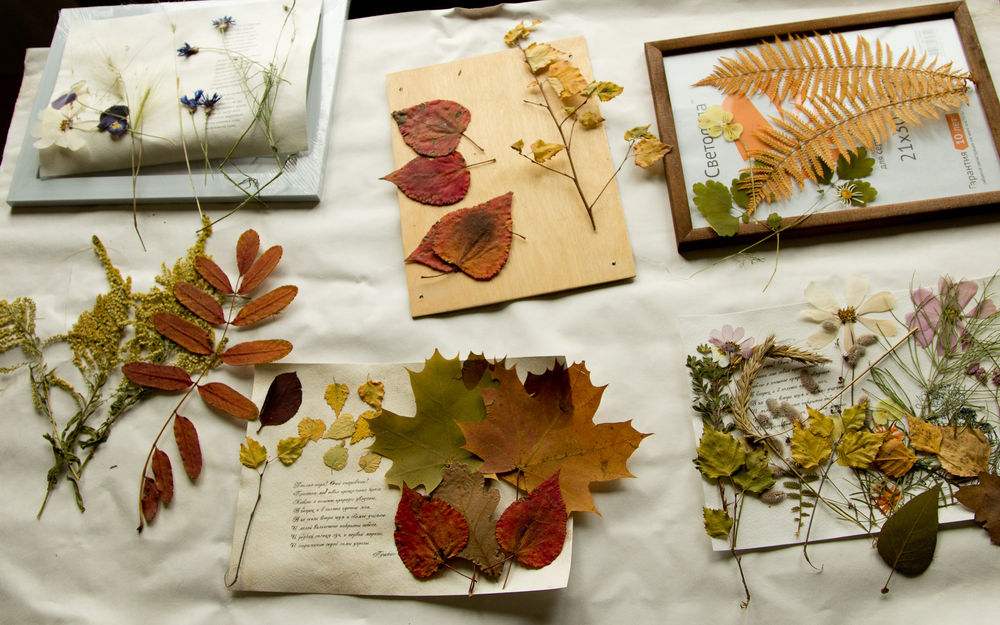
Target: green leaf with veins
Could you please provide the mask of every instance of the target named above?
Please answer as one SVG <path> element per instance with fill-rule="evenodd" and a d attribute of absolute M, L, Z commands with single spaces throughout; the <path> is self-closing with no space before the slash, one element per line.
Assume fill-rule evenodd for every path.
<path fill-rule="evenodd" d="M 725 433 L 710 427 L 706 427 L 699 442 L 697 449 L 697 459 L 696 463 L 702 473 L 709 478 L 728 477 L 742 468 L 746 459 L 746 453 L 740 443 L 733 438 L 731 434 Z"/>
<path fill-rule="evenodd" d="M 776 483 L 771 469 L 767 462 L 768 454 L 765 449 L 759 449 L 747 453 L 744 467 L 732 475 L 735 484 L 741 489 L 758 494 L 762 493 L 770 488 Z"/>
<path fill-rule="evenodd" d="M 925 571 L 930 565 L 935 552 L 938 527 L 938 502 L 941 492 L 939 485 L 913 498 L 896 511 L 883 525 L 877 541 L 877 550 L 882 559 L 894 570 L 908 576 L 916 576 Z M 882 593 L 888 592 L 888 579 Z"/>
<path fill-rule="evenodd" d="M 871 175 L 873 171 L 875 163 L 875 159 L 868 156 L 867 150 L 863 147 L 858 147 L 856 152 L 847 155 L 841 154 L 838 158 L 836 171 L 837 175 L 840 180 L 850 180 L 867 177 Z"/>
<path fill-rule="evenodd" d="M 714 230 L 721 236 L 732 236 L 739 230 L 739 220 L 730 213 L 732 206 L 732 197 L 728 187 L 721 183 L 709 180 L 704 183 L 697 183 L 693 185 L 694 196 L 693 200 L 698 210 L 706 219 Z"/>
<path fill-rule="evenodd" d="M 767 218 L 766 223 L 767 227 L 773 231 L 777 231 L 781 228 L 782 222 L 782 217 L 775 212 L 772 212 Z"/>
<path fill-rule="evenodd" d="M 704 522 L 705 529 L 707 534 L 712 537 L 724 537 L 729 536 L 733 521 L 726 510 L 720 510 L 707 508 L 703 508 Z"/>
<path fill-rule="evenodd" d="M 742 172 L 738 178 L 733 179 L 730 186 L 730 190 L 733 202 L 742 209 L 747 210 L 749 207 L 749 202 L 750 198 L 748 193 L 740 187 L 740 182 L 750 177 L 749 172 Z"/>

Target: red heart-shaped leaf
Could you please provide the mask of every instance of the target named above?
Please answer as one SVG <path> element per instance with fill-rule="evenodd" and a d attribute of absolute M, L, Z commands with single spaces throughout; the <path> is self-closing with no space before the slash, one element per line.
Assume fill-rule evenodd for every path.
<path fill-rule="evenodd" d="M 479 205 L 451 212 L 438 222 L 432 241 L 432 249 L 441 259 L 458 267 L 461 271 L 478 280 L 487 280 L 495 276 L 507 262 L 512 239 L 512 219 L 511 215 L 512 191 Z"/>
<path fill-rule="evenodd" d="M 558 471 L 525 497 L 510 504 L 498 520 L 496 528 L 496 538 L 503 549 L 513 554 L 517 561 L 529 568 L 541 568 L 553 562 L 562 550 L 566 535 L 567 514 L 558 482 Z"/>
<path fill-rule="evenodd" d="M 467 193 L 470 185 L 471 177 L 464 158 L 457 150 L 445 156 L 433 158 L 419 156 L 410 161 L 401 168 L 382 178 L 396 184 L 407 197 L 423 204 L 438 206 L 451 205 L 463 199 Z"/>
<path fill-rule="evenodd" d="M 404 142 L 422 156 L 444 156 L 454 151 L 458 144 L 461 136 L 471 120 L 471 115 L 468 109 L 456 102 L 448 100 L 433 100 L 400 110 L 391 113 L 398 126 Z"/>
<path fill-rule="evenodd" d="M 394 538 L 398 553 L 407 569 L 418 579 L 430 578 L 446 560 L 458 554 L 468 541 L 468 525 L 462 513 L 444 501 L 424 496 L 404 485 L 401 499 L 396 512 Z"/>
<path fill-rule="evenodd" d="M 442 273 L 450 273 L 455 271 L 456 267 L 443 260 L 434 252 L 432 242 L 440 222 L 436 222 L 423 238 L 420 244 L 406 259 L 406 262 L 411 262 L 423 264 Z"/>

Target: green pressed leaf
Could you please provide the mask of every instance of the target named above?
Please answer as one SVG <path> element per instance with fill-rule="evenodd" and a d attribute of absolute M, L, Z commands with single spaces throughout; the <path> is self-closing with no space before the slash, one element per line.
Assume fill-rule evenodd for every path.
<path fill-rule="evenodd" d="M 854 186 L 853 193 L 855 197 L 851 201 L 851 206 L 861 207 L 866 206 L 871 203 L 876 199 L 878 193 L 876 188 L 866 181 L 852 180 L 851 182 Z"/>
<path fill-rule="evenodd" d="M 894 570 L 908 576 L 916 576 L 925 571 L 931 563 L 935 552 L 938 527 L 938 502 L 940 495 L 940 485 L 915 497 L 900 508 L 883 524 L 877 543 L 877 550 L 882 559 Z M 887 584 L 883 591 L 888 592 Z"/>
<path fill-rule="evenodd" d="M 701 472 L 708 478 L 728 477 L 742 468 L 746 457 L 746 453 L 740 443 L 727 433 L 723 433 L 711 427 L 706 427 L 703 433 L 697 448 L 697 464 Z"/>
<path fill-rule="evenodd" d="M 741 489 L 758 494 L 762 493 L 772 487 L 776 482 L 767 461 L 768 455 L 766 449 L 759 449 L 747 453 L 744 467 L 732 475 L 735 484 Z"/>
<path fill-rule="evenodd" d="M 804 470 L 813 470 L 828 459 L 832 451 L 832 442 L 828 437 L 815 435 L 812 431 L 803 428 L 796 422 L 793 433 L 791 444 L 792 458 L 801 465 Z"/>
<path fill-rule="evenodd" d="M 703 508 L 705 530 L 708 535 L 712 537 L 724 537 L 729 536 L 733 523 L 733 521 L 726 510 L 719 510 L 707 508 Z"/>
<path fill-rule="evenodd" d="M 348 449 L 336 445 L 323 454 L 323 463 L 332 470 L 339 471 L 346 467 L 348 459 Z"/>
<path fill-rule="evenodd" d="M 730 190 L 733 202 L 740 208 L 747 210 L 749 207 L 750 198 L 748 193 L 740 186 L 741 181 L 749 178 L 749 172 L 742 172 L 739 177 L 733 179 L 730 186 Z"/>
<path fill-rule="evenodd" d="M 265 462 L 267 453 L 265 447 L 255 440 L 246 436 L 246 443 L 241 445 L 239 453 L 239 458 L 241 463 L 248 468 L 255 469 L 261 464 Z"/>
<path fill-rule="evenodd" d="M 739 229 L 739 220 L 730 213 L 733 203 L 731 194 L 728 188 L 721 183 L 709 180 L 704 183 L 696 183 L 693 187 L 694 196 L 693 200 L 698 210 L 706 219 L 714 230 L 721 236 L 733 236 Z"/>
<path fill-rule="evenodd" d="M 782 222 L 782 217 L 775 212 L 772 212 L 767 218 L 766 223 L 767 227 L 773 231 L 777 231 L 781 228 Z"/>
<path fill-rule="evenodd" d="M 859 430 L 864 427 L 868 407 L 867 400 L 854 406 L 849 407 L 843 410 L 841 417 L 844 430 L 849 432 Z"/>
<path fill-rule="evenodd" d="M 836 172 L 838 177 L 842 180 L 850 180 L 867 177 L 872 174 L 875 163 L 875 159 L 868 156 L 867 150 L 863 147 L 859 147 L 855 153 L 842 154 L 838 157 Z"/>

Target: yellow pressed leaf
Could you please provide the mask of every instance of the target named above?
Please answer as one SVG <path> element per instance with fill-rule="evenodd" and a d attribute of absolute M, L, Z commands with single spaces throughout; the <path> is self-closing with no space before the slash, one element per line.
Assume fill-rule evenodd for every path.
<path fill-rule="evenodd" d="M 959 477 L 975 477 L 981 472 L 988 471 L 989 467 L 990 444 L 985 435 L 979 430 L 965 426 L 944 426 L 940 428 L 942 436 L 939 450 L 936 455 L 942 466 L 949 474 Z"/>
<path fill-rule="evenodd" d="M 359 397 L 367 404 L 376 410 L 380 410 L 384 396 L 384 384 L 379 381 L 369 380 L 359 386 L 358 391 Z"/>
<path fill-rule="evenodd" d="M 266 461 L 266 448 L 258 442 L 250 437 L 246 437 L 246 443 L 241 444 L 239 455 L 240 462 L 248 468 L 255 469 Z"/>
<path fill-rule="evenodd" d="M 876 457 L 884 439 L 884 434 L 853 430 L 849 430 L 841 437 L 837 450 L 837 461 L 840 465 L 854 468 L 865 469 L 869 467 Z"/>
<path fill-rule="evenodd" d="M 912 469 L 916 461 L 916 454 L 900 440 L 894 438 L 885 441 L 880 448 L 873 464 L 875 468 L 881 471 L 888 477 L 897 479 L 903 476 Z"/>
<path fill-rule="evenodd" d="M 801 427 L 798 422 L 795 422 L 791 444 L 792 458 L 805 470 L 813 470 L 828 459 L 832 451 L 832 444 L 830 439 L 813 433 Z"/>
<path fill-rule="evenodd" d="M 376 418 L 380 414 L 373 411 L 366 411 L 359 416 L 355 424 L 355 428 L 350 441 L 352 445 L 362 440 L 373 437 L 374 433 L 371 428 L 370 424 L 370 420 Z"/>
<path fill-rule="evenodd" d="M 258 410 L 251 400 L 227 385 L 219 382 L 212 382 L 198 386 L 198 393 L 207 404 L 235 418 L 249 421 L 255 419 L 258 414 Z"/>
<path fill-rule="evenodd" d="M 327 427 L 322 419 L 306 418 L 302 419 L 298 424 L 298 431 L 299 437 L 317 442 L 323 435 Z"/>
<path fill-rule="evenodd" d="M 211 324 L 216 325 L 224 322 L 224 312 L 219 302 L 208 292 L 190 283 L 181 281 L 174 284 L 173 293 L 177 300 L 186 308 L 203 320 Z"/>
<path fill-rule="evenodd" d="M 279 441 L 277 445 L 277 457 L 285 466 L 290 465 L 296 461 L 301 455 L 304 448 L 310 440 L 298 437 L 289 437 Z"/>
<path fill-rule="evenodd" d="M 524 51 L 527 62 L 532 72 L 537 73 L 547 67 L 559 58 L 563 53 L 556 49 L 545 43 L 531 43 Z"/>
<path fill-rule="evenodd" d="M 519 153 L 523 152 L 524 142 L 521 138 L 510 145 L 511 148 Z"/>
<path fill-rule="evenodd" d="M 339 415 L 349 395 L 349 389 L 347 384 L 330 383 L 326 389 L 324 397 L 328 405 L 334 410 L 335 414 Z"/>
<path fill-rule="evenodd" d="M 550 84 L 560 98 L 566 98 L 578 94 L 586 88 L 590 83 L 582 75 L 579 68 L 563 60 L 557 60 L 549 65 L 547 75 Z"/>
<path fill-rule="evenodd" d="M 633 148 L 635 155 L 635 163 L 640 167 L 646 168 L 659 160 L 672 149 L 672 146 L 667 145 L 654 138 L 648 138 L 640 140 Z"/>
<path fill-rule="evenodd" d="M 834 437 L 836 425 L 832 418 L 808 406 L 807 407 L 807 412 L 809 416 L 808 430 L 815 435 L 828 438 Z"/>
<path fill-rule="evenodd" d="M 578 120 L 579 122 L 584 128 L 589 130 L 597 127 L 605 120 L 597 113 L 588 111 L 579 115 Z"/>
<path fill-rule="evenodd" d="M 152 315 L 154 327 L 159 333 L 192 353 L 206 355 L 212 353 L 213 347 L 213 340 L 205 329 L 172 313 L 166 312 L 160 312 Z"/>
<path fill-rule="evenodd" d="M 374 473 L 378 468 L 382 457 L 378 454 L 369 452 L 363 455 L 359 460 L 359 465 L 362 470 L 367 473 Z"/>
<path fill-rule="evenodd" d="M 244 275 L 238 291 L 239 295 L 248 293 L 258 286 L 271 272 L 279 261 L 283 251 L 281 246 L 273 246 L 256 259 Z"/>
<path fill-rule="evenodd" d="M 243 342 L 232 346 L 219 355 L 220 360 L 226 364 L 234 366 L 263 364 L 279 360 L 292 351 L 292 343 L 279 339 L 269 339 Z"/>
<path fill-rule="evenodd" d="M 282 310 L 294 299 L 298 290 L 296 286 L 286 285 L 277 288 L 247 303 L 240 311 L 232 322 L 233 326 L 242 326 L 251 324 L 264 319 Z"/>
<path fill-rule="evenodd" d="M 938 426 L 929 423 L 917 417 L 911 415 L 907 415 L 907 421 L 911 446 L 917 451 L 928 453 L 937 453 L 941 447 L 942 431 Z"/>
<path fill-rule="evenodd" d="M 337 471 L 341 470 L 346 467 L 348 459 L 348 452 L 344 447 L 336 446 L 324 453 L 323 458 L 324 464 L 331 469 Z"/>
<path fill-rule="evenodd" d="M 564 149 L 564 146 L 560 144 L 549 143 L 539 139 L 534 142 L 530 146 L 533 154 L 534 160 L 539 163 L 542 163 L 547 161 Z"/>
<path fill-rule="evenodd" d="M 347 413 L 343 413 L 334 421 L 322 436 L 327 439 L 343 439 L 351 437 L 355 431 L 355 423 L 352 415 Z"/>
<path fill-rule="evenodd" d="M 507 46 L 514 46 L 522 39 L 527 39 L 534 28 L 542 21 L 537 19 L 529 24 L 526 24 L 522 21 L 516 26 L 505 34 L 504 39 Z"/>

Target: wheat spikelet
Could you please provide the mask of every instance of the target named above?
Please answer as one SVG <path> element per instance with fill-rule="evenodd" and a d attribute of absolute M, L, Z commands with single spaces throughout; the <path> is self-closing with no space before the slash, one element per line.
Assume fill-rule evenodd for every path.
<path fill-rule="evenodd" d="M 777 359 L 788 359 L 808 365 L 815 365 L 830 362 L 830 359 L 823 356 L 818 353 L 793 347 L 789 345 L 780 344 L 776 344 L 769 351 L 769 357 Z"/>
<path fill-rule="evenodd" d="M 734 393 L 732 409 L 735 424 L 745 435 L 755 438 L 761 436 L 748 414 L 751 395 L 753 385 L 771 351 L 775 338 L 773 334 L 767 337 L 764 342 L 754 348 L 752 356 L 744 362 Z"/>

